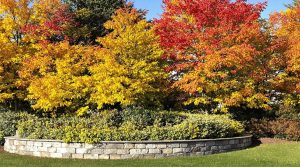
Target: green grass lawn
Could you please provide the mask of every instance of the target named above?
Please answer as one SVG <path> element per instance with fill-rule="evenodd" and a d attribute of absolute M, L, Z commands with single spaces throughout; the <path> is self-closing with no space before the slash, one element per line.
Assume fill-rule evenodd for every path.
<path fill-rule="evenodd" d="M 191 157 L 169 158 L 165 159 L 143 160 L 78 160 L 56 159 L 37 158 L 33 157 L 13 155 L 11 154 L 0 152 L 0 167 L 300 167 L 300 143 L 287 143 L 285 144 L 265 144 L 252 148 L 245 150 L 234 152 L 201 157 Z"/>

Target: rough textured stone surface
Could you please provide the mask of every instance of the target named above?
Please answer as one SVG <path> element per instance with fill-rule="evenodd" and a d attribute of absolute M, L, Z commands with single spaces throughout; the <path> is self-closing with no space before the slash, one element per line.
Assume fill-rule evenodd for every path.
<path fill-rule="evenodd" d="M 127 149 L 131 149 L 135 148 L 135 145 L 134 144 L 130 144 L 126 143 L 125 145 L 124 143 L 124 148 Z"/>
<path fill-rule="evenodd" d="M 149 154 L 161 154 L 161 149 L 149 149 Z"/>
<path fill-rule="evenodd" d="M 84 154 L 72 154 L 72 159 L 83 159 L 84 158 Z"/>
<path fill-rule="evenodd" d="M 4 147 L 5 151 L 11 153 L 41 157 L 61 158 L 84 159 L 141 159 L 139 158 L 148 159 L 179 156 L 195 156 L 206 155 L 242 149 L 249 147 L 252 143 L 252 136 L 246 136 L 244 137 L 217 139 L 190 140 L 182 141 L 147 141 L 131 142 L 127 141 L 123 142 L 103 142 L 96 144 L 74 143 L 63 143 L 62 141 L 50 140 L 35 140 L 23 139 L 15 137 L 9 137 L 5 138 L 6 141 Z"/>

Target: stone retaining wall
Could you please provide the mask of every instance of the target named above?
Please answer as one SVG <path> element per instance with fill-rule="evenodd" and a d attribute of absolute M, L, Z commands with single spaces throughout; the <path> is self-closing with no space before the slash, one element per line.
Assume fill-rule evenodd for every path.
<path fill-rule="evenodd" d="M 15 137 L 6 137 L 4 149 L 8 152 L 23 155 L 27 155 L 41 157 L 61 158 L 84 159 L 120 159 L 143 158 L 157 158 L 174 156 L 197 155 L 205 155 L 243 149 L 249 147 L 252 143 L 252 136 L 247 136 L 243 137 L 230 138 L 218 139 L 189 140 L 177 141 L 149 141 L 133 142 L 129 141 L 123 142 L 102 142 L 98 144 L 72 143 L 64 143 L 63 141 L 49 140 L 35 140 L 23 139 Z"/>

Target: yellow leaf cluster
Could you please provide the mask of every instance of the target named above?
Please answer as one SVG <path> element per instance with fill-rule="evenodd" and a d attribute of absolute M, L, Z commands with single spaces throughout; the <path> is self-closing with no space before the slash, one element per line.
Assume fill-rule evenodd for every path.
<path fill-rule="evenodd" d="M 3 102 L 15 98 L 19 98 L 24 99 L 26 96 L 26 91 L 19 86 L 22 86 L 18 73 L 21 63 L 26 59 L 34 54 L 38 46 L 31 42 L 32 37 L 28 36 L 29 35 L 23 33 L 23 29 L 27 24 L 41 22 L 49 17 L 40 13 L 51 13 L 50 11 L 55 8 L 52 4 L 56 1 L 50 0 L 0 0 L 0 67 L 0 101 Z"/>
<path fill-rule="evenodd" d="M 67 107 L 75 109 L 79 106 L 86 105 L 87 103 L 87 98 L 90 88 L 91 79 L 88 75 L 88 68 L 93 63 L 92 59 L 95 51 L 95 47 L 88 47 L 77 45 L 72 46 L 68 43 L 63 42 L 56 44 L 49 44 L 41 47 L 34 55 L 24 62 L 22 69 L 19 71 L 23 81 L 28 81 L 23 84 L 28 84 L 28 94 L 27 99 L 33 101 L 33 108 L 52 112 L 61 107 Z"/>

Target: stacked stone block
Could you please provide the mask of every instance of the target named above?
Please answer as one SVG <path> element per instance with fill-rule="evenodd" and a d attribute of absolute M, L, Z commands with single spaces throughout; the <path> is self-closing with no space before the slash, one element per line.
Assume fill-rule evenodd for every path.
<path fill-rule="evenodd" d="M 65 143 L 61 141 L 49 140 L 36 140 L 22 139 L 15 137 L 7 137 L 4 148 L 7 152 L 11 153 L 41 157 L 61 158 L 84 159 L 122 159 L 145 158 L 157 158 L 178 156 L 206 155 L 243 149 L 249 147 L 252 143 L 251 136 L 221 139 L 190 140 L 176 141 L 152 141 L 130 142 L 102 142 L 97 144 L 75 143 Z"/>

